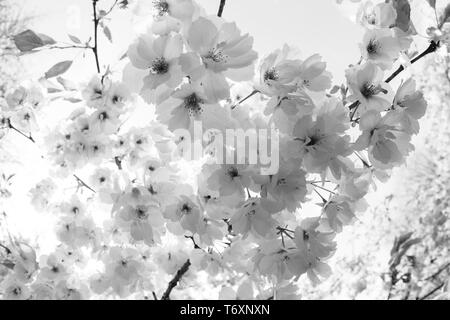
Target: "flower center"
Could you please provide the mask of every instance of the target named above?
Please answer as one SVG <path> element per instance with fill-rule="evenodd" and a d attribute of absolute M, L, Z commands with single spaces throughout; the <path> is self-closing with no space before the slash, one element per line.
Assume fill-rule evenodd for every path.
<path fill-rule="evenodd" d="M 271 81 L 277 81 L 279 79 L 279 75 L 275 68 L 273 67 L 265 71 L 264 76 L 264 82 Z"/>
<path fill-rule="evenodd" d="M 366 48 L 367 52 L 369 55 L 373 55 L 377 53 L 380 47 L 380 46 L 377 40 L 371 39 L 368 44 Z"/>
<path fill-rule="evenodd" d="M 238 168 L 232 167 L 228 169 L 227 173 L 230 178 L 231 176 L 231 179 L 233 179 L 237 177 L 239 177 L 239 173 L 237 169 Z"/>
<path fill-rule="evenodd" d="M 309 142 L 305 145 L 308 147 L 314 146 L 314 145 L 318 144 L 319 140 L 320 142 L 321 137 L 317 135 L 313 135 L 309 137 Z"/>
<path fill-rule="evenodd" d="M 138 219 L 143 220 L 147 218 L 148 217 L 147 208 L 146 208 L 142 206 L 138 206 L 136 209 L 136 215 Z"/>
<path fill-rule="evenodd" d="M 164 15 L 169 13 L 169 5 L 166 1 L 162 0 L 158 0 L 160 1 L 154 1 L 154 8 L 158 11 L 158 15 L 160 16 L 164 16 Z"/>
<path fill-rule="evenodd" d="M 185 203 L 184 203 L 181 208 L 181 210 L 182 214 L 186 215 L 190 213 L 191 213 L 192 209 L 192 208 L 189 204 Z"/>
<path fill-rule="evenodd" d="M 198 115 L 202 113 L 202 108 L 201 104 L 203 104 L 203 100 L 194 93 L 184 99 L 184 105 L 185 107 L 188 111 L 190 116 L 193 116 Z"/>
<path fill-rule="evenodd" d="M 151 68 L 150 66 L 150 70 L 153 74 L 157 74 L 159 75 L 167 73 L 169 69 L 169 64 L 165 59 L 164 57 L 161 57 L 154 60 L 153 60 Z"/>
<path fill-rule="evenodd" d="M 369 98 L 380 93 L 382 93 L 387 94 L 387 90 L 382 88 L 380 85 L 376 86 L 372 84 L 368 83 L 365 83 L 362 87 L 360 91 L 362 95 L 366 98 Z"/>
<path fill-rule="evenodd" d="M 218 48 L 213 48 L 215 49 L 211 49 L 204 57 L 204 59 L 208 60 L 212 60 L 213 62 L 218 63 L 226 61 L 227 57 L 222 51 L 222 50 Z"/>
<path fill-rule="evenodd" d="M 102 112 L 98 115 L 98 119 L 101 121 L 104 121 L 108 119 L 109 117 L 106 111 Z"/>

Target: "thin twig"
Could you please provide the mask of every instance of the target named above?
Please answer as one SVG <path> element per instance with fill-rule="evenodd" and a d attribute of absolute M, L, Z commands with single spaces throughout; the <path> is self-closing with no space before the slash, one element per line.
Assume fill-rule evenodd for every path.
<path fill-rule="evenodd" d="M 100 67 L 99 59 L 98 54 L 98 27 L 100 19 L 97 16 L 97 4 L 98 0 L 93 0 L 93 4 L 94 20 L 94 47 L 92 47 L 92 50 L 94 54 L 96 63 L 97 71 L 99 73 L 101 72 Z"/>
<path fill-rule="evenodd" d="M 242 99 L 236 104 L 231 107 L 231 109 L 234 109 L 241 104 L 256 94 L 260 92 L 259 90 L 256 90 L 252 91 L 249 95 Z"/>
<path fill-rule="evenodd" d="M 423 52 L 411 60 L 411 64 L 415 63 L 416 62 L 427 55 L 436 51 L 439 47 L 439 42 L 433 41 L 432 40 L 428 48 Z M 393 80 L 396 76 L 402 72 L 405 69 L 402 64 L 394 73 L 385 80 L 386 83 L 388 83 Z"/>
<path fill-rule="evenodd" d="M 115 0 L 114 4 L 110 7 L 110 9 L 105 12 L 99 20 L 103 19 L 104 18 L 110 14 L 116 6 L 118 4 L 119 0 Z"/>
<path fill-rule="evenodd" d="M 7 255 L 11 254 L 12 252 L 9 248 L 0 243 L 0 247 L 1 247 L 5 250 Z"/>
<path fill-rule="evenodd" d="M 8 120 L 8 128 L 9 128 L 15 131 L 32 142 L 35 143 L 35 141 L 31 135 L 32 134 L 28 135 L 27 135 L 20 130 L 14 127 L 11 123 L 9 119 Z"/>
<path fill-rule="evenodd" d="M 450 262 L 446 264 L 442 267 L 436 272 L 432 275 L 426 278 L 425 280 L 430 280 L 435 278 L 441 273 L 450 267 Z"/>
<path fill-rule="evenodd" d="M 172 290 L 176 287 L 178 283 L 186 272 L 187 272 L 191 264 L 189 258 L 180 269 L 179 269 L 174 277 L 169 283 L 168 287 L 164 293 L 161 299 L 162 300 L 170 300 L 170 295 Z"/>
<path fill-rule="evenodd" d="M 334 195 L 336 194 L 336 193 L 328 189 L 318 185 L 313 182 L 310 182 L 311 186 L 312 184 L 313 186 L 328 192 Z"/>
<path fill-rule="evenodd" d="M 440 43 L 432 40 L 428 48 L 420 54 L 411 60 L 411 65 L 427 55 L 436 51 L 439 47 Z M 399 66 L 397 70 L 386 79 L 385 82 L 388 83 L 390 82 L 404 70 L 406 69 L 404 68 L 403 65 Z M 356 110 L 360 103 L 359 101 L 356 101 L 347 107 L 351 110 L 355 109 L 355 110 L 352 114 L 352 121 L 356 111 Z"/>
<path fill-rule="evenodd" d="M 78 175 L 73 174 L 73 175 L 77 181 L 79 185 L 88 189 L 94 193 L 95 193 L 97 192 L 93 189 L 77 176 Z"/>
<path fill-rule="evenodd" d="M 93 47 L 87 45 L 83 46 L 79 45 L 75 45 L 61 46 L 56 45 L 54 46 L 50 46 L 44 49 L 50 50 L 55 49 L 59 49 L 63 50 L 68 49 L 93 49 Z"/>
<path fill-rule="evenodd" d="M 418 298 L 418 300 L 424 300 L 426 299 L 432 295 L 443 287 L 444 287 L 445 283 L 442 283 L 436 287 L 428 293 L 426 294 L 422 297 Z"/>
<path fill-rule="evenodd" d="M 218 17 L 222 17 L 223 11 L 225 6 L 226 0 L 220 0 L 220 3 L 217 15 Z"/>

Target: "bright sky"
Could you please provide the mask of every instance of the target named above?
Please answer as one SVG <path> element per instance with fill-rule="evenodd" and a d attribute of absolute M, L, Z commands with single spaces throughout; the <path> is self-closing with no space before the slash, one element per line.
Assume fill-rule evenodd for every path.
<path fill-rule="evenodd" d="M 357 62 L 359 55 L 357 43 L 362 37 L 362 30 L 342 14 L 334 0 L 227 0 L 223 17 L 229 21 L 235 21 L 244 32 L 248 32 L 254 37 L 255 49 L 263 56 L 287 43 L 296 47 L 305 55 L 320 53 L 328 63 L 330 71 L 334 74 L 336 84 L 344 80 L 344 71 L 349 64 Z M 68 42 L 67 34 L 73 34 L 83 40 L 90 38 L 93 30 L 91 21 L 92 7 L 91 0 L 20 0 L 26 13 L 35 16 L 31 26 L 38 32 L 47 34 L 57 40 Z M 77 58 L 76 62 L 69 75 L 74 81 L 89 78 L 88 70 L 94 72 L 92 56 L 91 52 L 86 52 L 86 59 L 77 51 L 45 53 L 24 59 L 30 64 L 30 72 L 33 77 L 38 77 L 56 62 L 63 60 Z M 103 64 L 112 63 L 125 52 L 135 33 L 136 25 L 127 13 L 119 10 L 112 17 L 110 24 L 115 45 L 111 46 L 106 38 L 102 38 L 100 56 Z M 208 13 L 216 14 L 219 0 L 198 0 Z M 112 0 L 101 0 L 98 7 L 107 9 L 111 6 Z"/>
<path fill-rule="evenodd" d="M 299 48 L 305 58 L 311 54 L 320 53 L 329 65 L 329 69 L 335 77 L 335 84 L 344 82 L 344 71 L 349 65 L 358 61 L 360 56 L 357 44 L 362 37 L 362 30 L 339 11 L 333 0 L 227 0 L 223 17 L 229 21 L 235 21 L 243 32 L 249 32 L 254 38 L 254 47 L 262 57 L 286 43 Z M 91 0 L 16 0 L 22 5 L 25 15 L 34 17 L 30 28 L 39 33 L 47 34 L 56 40 L 69 43 L 68 34 L 75 35 L 83 41 L 89 40 L 93 32 Z M 24 79 L 39 78 L 54 64 L 61 61 L 75 59 L 74 66 L 63 76 L 76 82 L 89 80 L 95 72 L 95 64 L 92 52 L 86 51 L 84 56 L 82 51 L 78 50 L 57 50 L 24 56 L 23 60 L 28 74 L 23 74 Z M 115 63 L 125 52 L 138 31 L 146 23 L 151 22 L 152 17 L 141 17 L 139 21 L 133 21 L 129 11 L 118 10 L 110 16 L 112 20 L 108 22 L 114 42 L 113 46 L 105 37 L 100 36 L 100 59 L 102 66 Z M 28 221 L 35 221 L 25 225 L 22 234 L 31 235 L 53 234 L 49 224 L 38 215 L 27 216 Z M 219 0 L 196 0 L 211 14 L 216 14 Z M 99 0 L 99 9 L 109 9 L 114 0 Z M 39 164 L 35 164 L 31 169 L 40 172 Z M 62 103 L 55 106 L 59 110 L 64 109 Z M 18 225 L 22 218 L 17 215 Z M 312 210 L 313 204 L 307 207 Z M 49 112 L 56 112 L 55 108 Z"/>

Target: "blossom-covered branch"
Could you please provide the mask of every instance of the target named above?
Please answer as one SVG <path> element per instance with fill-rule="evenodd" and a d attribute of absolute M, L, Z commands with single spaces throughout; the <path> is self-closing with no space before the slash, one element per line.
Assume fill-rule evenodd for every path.
<path fill-rule="evenodd" d="M 162 296 L 161 300 L 170 300 L 170 295 L 173 289 L 176 287 L 178 283 L 187 271 L 188 271 L 191 264 L 190 260 L 187 260 L 177 272 L 173 279 L 170 281 L 168 287 Z"/>

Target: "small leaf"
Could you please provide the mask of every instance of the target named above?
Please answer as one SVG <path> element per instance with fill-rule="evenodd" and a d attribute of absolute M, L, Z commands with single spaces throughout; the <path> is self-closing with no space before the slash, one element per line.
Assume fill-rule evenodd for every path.
<path fill-rule="evenodd" d="M 56 41 L 52 38 L 44 34 L 39 33 L 37 34 L 44 44 L 45 45 L 51 45 L 56 44 Z"/>
<path fill-rule="evenodd" d="M 433 9 L 437 8 L 436 7 L 436 0 L 428 0 L 428 2 Z"/>
<path fill-rule="evenodd" d="M 410 29 L 411 19 L 410 21 L 411 11 L 411 7 L 408 0 L 391 0 L 393 1 L 393 5 L 397 12 L 396 26 L 402 30 L 402 31 L 406 32 Z"/>
<path fill-rule="evenodd" d="M 58 63 L 49 69 L 45 74 L 45 78 L 47 79 L 55 77 L 64 73 L 71 67 L 72 63 L 72 61 L 64 61 Z"/>
<path fill-rule="evenodd" d="M 126 52 L 120 57 L 119 61 L 120 61 L 124 59 L 128 56 L 128 53 Z"/>
<path fill-rule="evenodd" d="M 57 80 L 64 88 L 67 91 L 73 91 L 77 90 L 77 88 L 76 84 L 68 80 L 61 77 L 58 77 Z"/>
<path fill-rule="evenodd" d="M 49 94 L 61 92 L 63 90 L 61 90 L 57 88 L 48 88 L 47 91 Z"/>
<path fill-rule="evenodd" d="M 110 30 L 107 26 L 103 26 L 103 30 L 105 35 L 110 42 L 112 42 L 112 35 Z"/>
<path fill-rule="evenodd" d="M 64 100 L 72 103 L 78 103 L 83 101 L 80 99 L 75 98 L 71 97 L 67 97 L 69 98 L 64 98 Z"/>
<path fill-rule="evenodd" d="M 77 43 L 75 44 L 80 44 L 82 43 L 80 39 L 77 37 L 73 35 L 68 34 L 68 36 L 72 42 Z"/>
<path fill-rule="evenodd" d="M 19 35 L 14 36 L 14 41 L 17 48 L 22 52 L 28 52 L 45 45 L 44 41 L 34 32 L 31 30 L 27 30 L 23 32 L 18 34 Z"/>
<path fill-rule="evenodd" d="M 340 90 L 340 86 L 335 85 L 330 91 L 330 94 L 334 94 L 338 92 Z"/>

